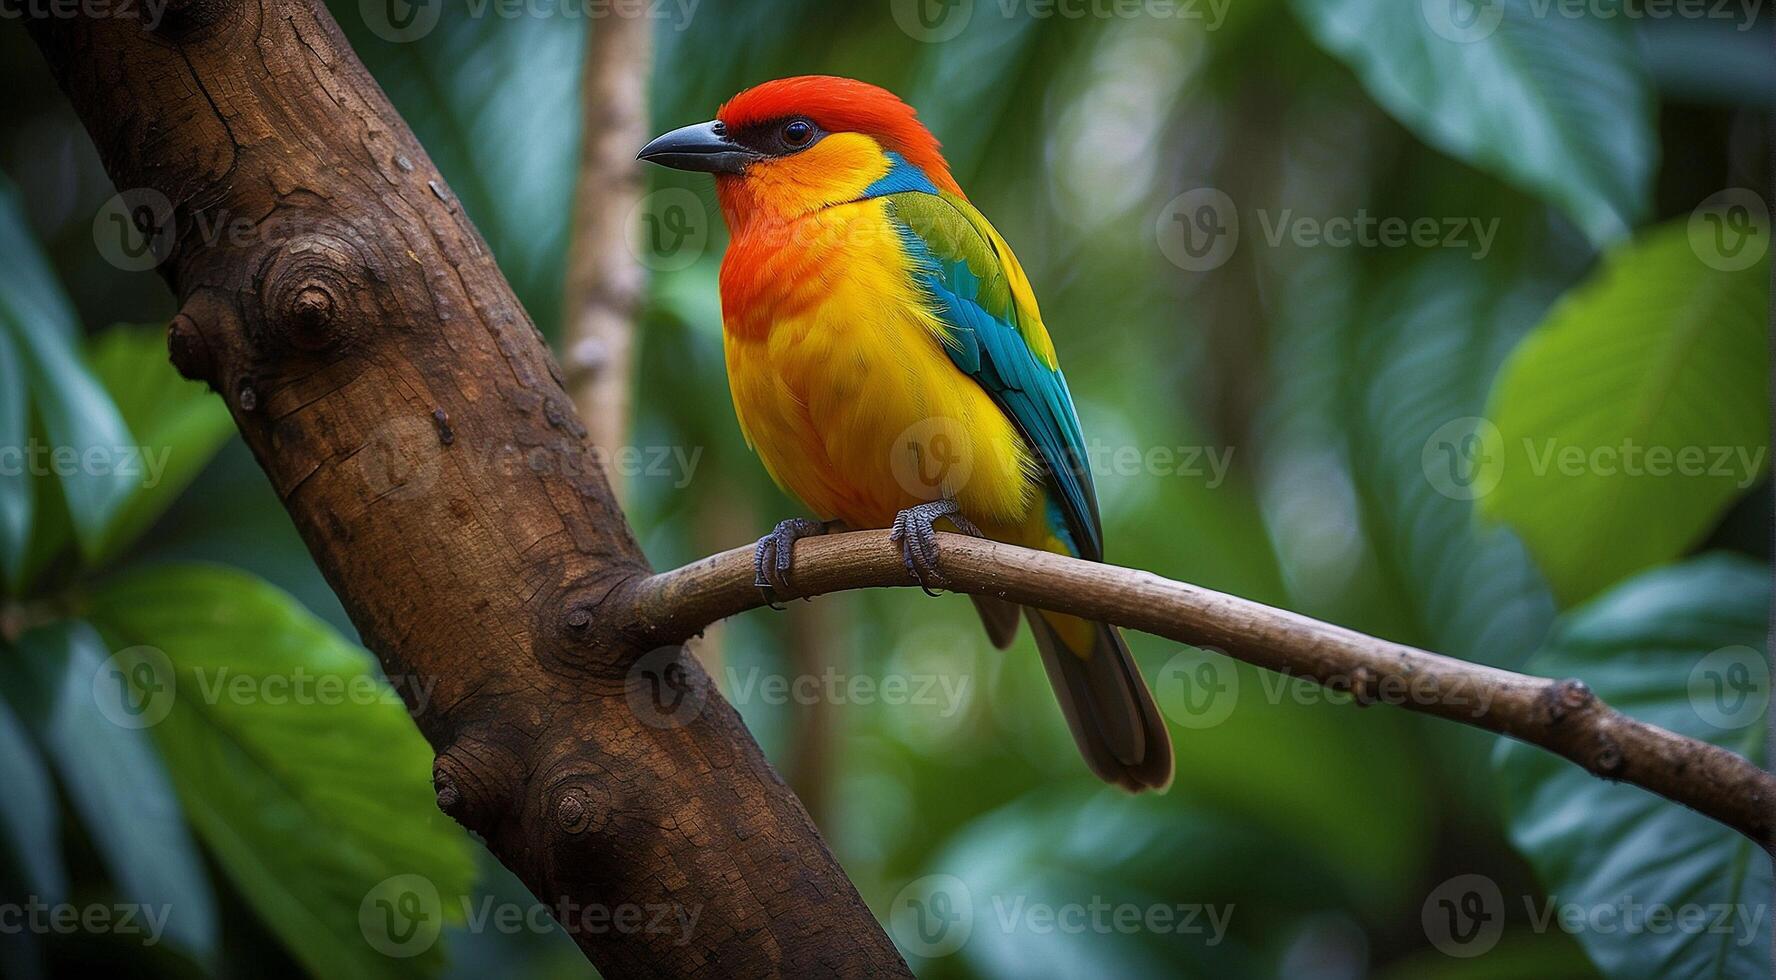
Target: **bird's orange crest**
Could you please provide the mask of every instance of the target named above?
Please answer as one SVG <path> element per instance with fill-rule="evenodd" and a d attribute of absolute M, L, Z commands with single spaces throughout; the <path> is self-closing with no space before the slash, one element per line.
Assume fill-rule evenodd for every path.
<path fill-rule="evenodd" d="M 874 137 L 884 148 L 897 153 L 922 170 L 935 186 L 954 194 L 963 195 L 940 151 L 940 143 L 917 118 L 916 111 L 894 94 L 878 86 L 845 77 L 809 75 L 773 80 L 744 90 L 723 104 L 716 117 L 731 130 L 794 115 L 806 116 L 828 132 L 855 132 Z"/>

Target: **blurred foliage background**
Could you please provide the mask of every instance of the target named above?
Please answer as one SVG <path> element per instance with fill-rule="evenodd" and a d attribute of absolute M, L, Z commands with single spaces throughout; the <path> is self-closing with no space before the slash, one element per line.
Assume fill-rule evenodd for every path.
<path fill-rule="evenodd" d="M 1769 369 L 1769 198 L 1776 61 L 1770 16 L 1708 4 L 1709 16 L 1628 16 L 1614 2 L 1267 0 L 1142 5 L 778 1 L 659 7 L 651 95 L 656 130 L 705 119 L 733 92 L 767 78 L 814 72 L 857 76 L 900 92 L 939 136 L 962 184 L 1015 248 L 1035 285 L 1094 446 L 1111 559 L 1471 660 L 1579 678 L 1631 713 L 1766 761 Z M 1771 862 L 1729 831 L 1633 789 L 1606 785 L 1540 752 L 1387 707 L 1364 711 L 1214 654 L 1130 637 L 1176 733 L 1179 779 L 1166 797 L 1131 799 L 1100 788 L 1079 762 L 1027 638 L 1006 654 L 990 650 L 967 602 L 898 591 L 834 597 L 716 627 L 699 650 L 922 976 L 1768 976 Z M 533 899 L 429 800 L 429 751 L 387 693 L 326 704 L 156 696 L 165 680 L 329 678 L 376 685 L 375 668 L 217 400 L 172 374 L 159 338 L 172 301 L 156 276 L 105 261 L 100 214 L 116 190 L 22 30 L 4 31 L 0 164 L 0 445 L 169 449 L 163 479 L 0 472 L 0 556 L 8 598 L 0 679 L 0 877 L 7 902 L 132 903 L 172 910 L 159 943 L 116 931 L 0 930 L 0 971 L 23 977 L 99 965 L 150 975 L 583 975 L 590 971 L 561 930 L 535 916 L 504 929 L 486 913 Z M 462 200 L 545 335 L 559 340 L 585 31 L 581 9 L 445 4 L 434 28 L 397 43 L 371 4 L 334 3 L 339 23 Z M 654 271 L 638 345 L 627 511 L 657 567 L 748 542 L 798 507 L 772 487 L 738 435 L 723 378 L 716 272 L 724 237 L 708 180 L 653 171 L 635 254 Z M 441 939 L 390 957 L 366 924 L 391 880 L 417 875 L 444 921 Z M 1549 908 L 1604 909 L 1619 901 L 1744 911 L 1727 931 L 1562 927 Z M 1225 928 L 1041 928 L 1028 908 L 1091 906 L 1227 910 Z M 774 699 L 762 678 L 903 678 L 924 697 Z M 1593 449 L 1702 447 L 1703 473 L 1604 472 Z M 1340 244 L 1312 231 L 1363 218 L 1434 222 L 1429 238 Z M 953 945 L 918 931 L 935 889 L 971 907 L 971 930 Z M 1553 465 L 1548 448 L 1580 450 L 1579 466 Z"/>

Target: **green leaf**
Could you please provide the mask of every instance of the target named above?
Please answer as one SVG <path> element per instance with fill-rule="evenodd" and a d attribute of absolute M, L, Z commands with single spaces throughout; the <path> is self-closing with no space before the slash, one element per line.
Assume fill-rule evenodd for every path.
<path fill-rule="evenodd" d="M 1509 523 L 1521 534 L 1559 595 L 1568 603 L 1582 600 L 1632 573 L 1675 558 L 1693 545 L 1766 468 L 1769 390 L 1766 320 L 1769 308 L 1769 258 L 1741 271 L 1720 271 L 1699 260 L 1682 223 L 1665 225 L 1609 255 L 1599 273 L 1565 297 L 1515 351 L 1496 380 L 1487 412 L 1499 435 L 1479 474 L 1478 487 L 1496 486 L 1478 499 L 1483 514 Z"/>
<path fill-rule="evenodd" d="M 68 345 L 76 342 L 80 332 L 79 322 L 67 295 L 35 238 L 28 219 L 19 203 L 17 189 L 4 175 L 0 175 L 0 267 L 7 271 L 0 283 L 0 292 L 20 317 L 41 329 L 51 331 L 57 340 Z"/>
<path fill-rule="evenodd" d="M 201 384 L 183 380 L 168 362 L 163 329 L 155 325 L 119 325 L 111 328 L 88 344 L 88 357 L 94 371 L 110 395 L 141 449 L 141 486 L 107 529 L 94 560 L 96 564 L 116 555 L 151 525 L 195 478 L 235 430 L 226 406 Z"/>
<path fill-rule="evenodd" d="M 67 891 L 67 876 L 61 860 L 60 831 L 61 816 L 50 775 L 22 723 L 5 701 L 0 699 L 0 785 L 6 786 L 7 802 L 0 810 L 0 830 L 10 848 L 11 865 L 20 869 L 24 881 L 35 895 L 50 903 L 61 902 Z M 12 660 L 19 656 L 16 650 L 0 645 L 0 654 Z"/>
<path fill-rule="evenodd" d="M 179 694 L 155 732 L 194 824 L 229 877 L 295 957 L 316 975 L 358 977 L 397 975 L 443 962 L 435 941 L 445 915 L 458 915 L 474 875 L 467 836 L 436 808 L 431 785 L 432 753 L 388 684 L 377 677 L 370 658 L 281 593 L 252 576 L 221 568 L 173 565 L 131 575 L 94 596 L 93 616 L 118 641 L 164 650 Z M 376 931 L 384 913 L 390 916 L 386 933 Z"/>
<path fill-rule="evenodd" d="M 1648 210 L 1656 156 L 1654 100 L 1625 17 L 1578 16 L 1529 0 L 1294 0 L 1295 13 L 1321 45 L 1350 64 L 1373 99 L 1430 145 L 1551 200 L 1569 213 L 1595 243 L 1604 244 L 1627 234 Z"/>
<path fill-rule="evenodd" d="M 1552 597 L 1521 542 L 1506 528 L 1477 523 L 1461 486 L 1447 481 L 1435 454 L 1427 455 L 1444 430 L 1479 412 L 1492 371 L 1535 315 L 1529 289 L 1510 290 L 1463 258 L 1443 257 L 1417 261 L 1368 299 L 1346 329 L 1344 402 L 1353 414 L 1346 426 L 1365 521 L 1385 564 L 1410 603 L 1418 634 L 1436 650 L 1466 659 L 1504 665 L 1517 662 L 1540 644 L 1555 614 Z"/>
<path fill-rule="evenodd" d="M 1554 903 L 1589 911 L 1632 901 L 1643 909 L 1696 907 L 1732 913 L 1724 929 L 1628 927 L 1581 928 L 1576 937 L 1608 977 L 1751 977 L 1767 973 L 1771 946 L 1771 862 L 1750 840 L 1716 822 L 1638 788 L 1599 780 L 1561 758 L 1517 742 L 1501 741 L 1493 758 L 1512 841 L 1532 863 Z M 1526 667 L 1541 676 L 1580 678 L 1608 703 L 1639 720 L 1715 743 L 1763 765 L 1770 686 L 1764 651 L 1768 570 L 1743 558 L 1717 555 L 1646 573 L 1563 617 L 1546 647 Z"/>
<path fill-rule="evenodd" d="M 895 881 L 884 925 L 922 975 L 951 960 L 962 960 L 976 976 L 1258 976 L 1269 943 L 1341 890 L 1322 862 L 1325 853 L 1279 841 L 1248 821 L 1173 797 L 1132 797 L 1096 789 L 1080 792 L 1037 791 L 964 825 L 911 881 Z M 1155 909 L 1172 915 L 1182 894 L 1201 907 L 1163 925 L 1148 925 Z"/>
<path fill-rule="evenodd" d="M 1 664 L 8 699 L 45 748 L 74 807 L 123 897 L 166 916 L 166 934 L 175 944 L 203 958 L 214 954 L 218 932 L 215 900 L 162 761 L 131 702 L 120 698 L 119 662 L 111 658 L 99 634 L 86 622 L 67 621 L 29 631 L 18 640 L 18 655 Z"/>
<path fill-rule="evenodd" d="M 0 281 L 0 331 L 9 332 L 23 363 L 29 391 L 48 438 L 48 445 L 20 446 L 29 452 L 24 464 L 28 469 L 49 471 L 59 478 L 80 550 L 90 558 L 98 549 L 106 527 L 136 488 L 139 478 L 122 465 L 122 457 L 135 443 L 115 406 L 81 359 L 77 348 L 79 329 L 77 319 L 31 236 L 9 186 L 0 185 L 0 267 L 9 271 Z"/>
<path fill-rule="evenodd" d="M 0 592 L 8 592 L 21 582 L 30 535 L 34 495 L 33 480 L 20 455 L 17 459 L 11 458 L 14 452 L 22 453 L 29 437 L 30 424 L 26 382 L 19 352 L 7 333 L 0 331 Z"/>

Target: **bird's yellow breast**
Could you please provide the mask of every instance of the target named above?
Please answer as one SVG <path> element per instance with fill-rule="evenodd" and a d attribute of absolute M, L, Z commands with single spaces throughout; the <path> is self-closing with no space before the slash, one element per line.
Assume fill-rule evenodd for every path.
<path fill-rule="evenodd" d="M 884 201 L 874 199 L 822 208 L 768 232 L 737 236 L 724 260 L 722 283 L 726 363 L 733 400 L 742 429 L 773 478 L 818 516 L 862 528 L 889 526 L 898 510 L 947 495 L 992 536 L 1018 540 L 1041 499 L 1032 456 L 1018 431 L 981 387 L 954 365 L 941 345 L 941 327 L 909 273 L 911 265 L 886 215 Z"/>

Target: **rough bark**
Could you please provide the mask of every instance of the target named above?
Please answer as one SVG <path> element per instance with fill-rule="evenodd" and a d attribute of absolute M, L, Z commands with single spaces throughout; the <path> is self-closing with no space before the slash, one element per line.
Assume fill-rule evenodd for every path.
<path fill-rule="evenodd" d="M 1512 737 L 1563 756 L 1598 776 L 1640 786 L 1738 830 L 1776 856 L 1776 777 L 1730 751 L 1634 720 L 1607 706 L 1580 681 L 1534 677 L 1415 649 L 1262 604 L 1138 571 L 952 534 L 941 534 L 941 570 L 931 584 L 1109 622 L 1225 653 L 1255 665 L 1347 692 L 1357 704 L 1388 703 Z M 673 642 L 705 624 L 765 604 L 753 582 L 752 548 L 740 548 L 634 583 L 625 595 L 635 622 L 658 642 Z M 856 588 L 911 585 L 897 549 L 884 534 L 860 532 L 806 539 L 795 544 L 794 593 L 777 593 L 784 600 Z"/>
<path fill-rule="evenodd" d="M 441 176 L 316 0 L 177 0 L 156 32 L 131 19 L 39 18 L 29 26 L 121 190 L 148 188 L 169 200 L 174 231 L 161 271 L 182 305 L 168 332 L 175 366 L 219 391 L 332 587 L 391 677 L 420 677 L 435 693 L 415 719 L 436 750 L 438 804 L 476 833 L 551 908 L 675 907 L 698 918 L 688 943 L 671 929 L 568 930 L 607 975 L 905 974 L 905 966 L 785 785 L 691 657 L 625 629 L 624 584 L 648 573 L 545 346 Z M 702 711 L 660 723 L 645 700 L 662 678 L 702 699 Z"/>

